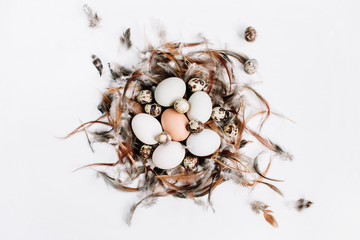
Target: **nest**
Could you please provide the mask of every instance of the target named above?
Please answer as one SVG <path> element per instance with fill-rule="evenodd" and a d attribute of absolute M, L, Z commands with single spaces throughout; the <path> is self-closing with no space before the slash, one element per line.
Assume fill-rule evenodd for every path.
<path fill-rule="evenodd" d="M 91 146 L 96 142 L 110 144 L 118 155 L 114 163 L 96 163 L 85 166 L 94 168 L 105 181 L 118 190 L 128 192 L 139 192 L 140 198 L 131 208 L 128 220 L 129 224 L 138 205 L 152 205 L 157 198 L 168 196 L 191 199 L 197 203 L 212 207 L 211 197 L 213 190 L 223 183 L 230 180 L 244 187 L 252 188 L 259 184 L 263 184 L 282 196 L 282 192 L 272 183 L 280 180 L 266 177 L 273 158 L 292 159 L 291 155 L 260 133 L 261 128 L 271 114 L 268 102 L 251 85 L 240 77 L 255 73 L 257 62 L 240 53 L 223 49 L 213 49 L 209 47 L 209 43 L 205 38 L 193 43 L 171 42 L 164 42 L 157 48 L 151 46 L 139 53 L 142 59 L 137 65 L 130 68 L 114 63 L 107 64 L 111 78 L 109 86 L 102 96 L 102 100 L 98 107 L 102 115 L 95 120 L 84 123 L 68 135 L 70 136 L 79 132 L 85 132 Z M 191 79 L 199 78 L 207 82 L 207 86 L 203 89 L 211 98 L 213 107 L 219 106 L 226 110 L 228 114 L 227 118 L 222 121 L 215 121 L 211 119 L 204 123 L 204 127 L 215 131 L 221 138 L 220 148 L 214 153 L 208 156 L 198 158 L 198 165 L 196 169 L 189 170 L 182 164 L 175 168 L 167 170 L 160 169 L 154 166 L 150 155 L 143 154 L 139 151 L 143 145 L 136 137 L 131 128 L 131 120 L 137 114 L 144 112 L 144 106 L 137 101 L 136 97 L 139 91 L 146 89 L 152 91 L 160 82 L 169 77 L 179 77 L 187 84 Z M 255 212 L 262 212 L 266 220 L 274 226 L 278 226 L 267 205 L 256 200 L 251 206 Z M 245 155 L 243 150 L 246 146 L 257 143 L 262 146 L 255 157 Z M 228 137 L 224 131 L 224 126 L 231 122 L 237 132 L 236 137 Z M 129 28 L 121 38 L 121 43 L 127 48 L 132 48 Z M 101 76 L 103 72 L 103 65 L 99 58 L 93 55 L 93 62 Z M 260 169 L 259 160 L 266 152 L 269 157 L 266 169 Z M 250 126 L 255 117 L 260 120 L 257 127 Z M 184 98 L 187 99 L 191 94 L 191 89 L 187 89 Z M 97 129 L 92 130 L 95 125 L 102 126 Z M 156 144 L 151 147 L 156 149 Z"/>

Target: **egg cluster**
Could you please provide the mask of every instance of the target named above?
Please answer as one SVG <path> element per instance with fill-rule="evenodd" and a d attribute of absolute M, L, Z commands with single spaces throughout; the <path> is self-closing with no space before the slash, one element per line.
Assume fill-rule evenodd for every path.
<path fill-rule="evenodd" d="M 171 77 L 160 82 L 156 87 L 154 93 L 149 90 L 141 90 L 138 94 L 136 98 L 139 103 L 145 105 L 144 109 L 146 113 L 140 113 L 134 116 L 131 123 L 132 129 L 137 139 L 144 144 L 140 149 L 140 154 L 144 159 L 151 158 L 155 166 L 161 169 L 172 169 L 183 163 L 184 168 L 193 172 L 198 164 L 198 157 L 203 157 L 211 155 L 220 147 L 221 139 L 219 135 L 213 130 L 204 128 L 204 124 L 211 118 L 215 121 L 221 121 L 229 117 L 229 112 L 221 107 L 213 107 L 212 101 L 210 97 L 204 90 L 206 86 L 206 81 L 199 78 L 190 79 L 187 84 L 191 96 L 186 101 L 186 83 L 181 78 Z M 230 129 L 227 124 L 224 128 L 224 133 L 230 137 L 236 137 L 237 131 Z M 152 147 L 154 149 L 151 156 Z"/>

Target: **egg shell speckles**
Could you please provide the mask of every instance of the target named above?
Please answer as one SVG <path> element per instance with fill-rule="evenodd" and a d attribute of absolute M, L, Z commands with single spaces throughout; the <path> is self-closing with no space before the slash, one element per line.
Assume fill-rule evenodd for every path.
<path fill-rule="evenodd" d="M 200 91 L 204 89 L 206 85 L 206 83 L 203 79 L 197 78 L 191 78 L 193 79 L 189 80 L 188 85 L 193 93 L 194 92 Z"/>
<path fill-rule="evenodd" d="M 154 151 L 152 156 L 152 160 L 155 166 L 162 169 L 171 169 L 181 164 L 185 156 L 185 148 L 181 143 L 172 141 L 166 145 L 159 145 Z"/>
<path fill-rule="evenodd" d="M 183 159 L 183 164 L 186 170 L 189 171 L 195 171 L 197 169 L 198 165 L 198 157 L 194 156 L 186 156 L 184 160 Z"/>
<path fill-rule="evenodd" d="M 170 134 L 172 140 L 177 141 L 182 141 L 186 139 L 189 135 L 190 133 L 187 129 L 186 125 L 190 122 L 189 121 L 184 114 L 176 112 L 174 109 L 168 108 L 170 109 L 165 110 L 162 115 L 161 118 L 161 124 L 164 130 L 165 131 Z"/>
<path fill-rule="evenodd" d="M 142 104 L 146 104 L 151 103 L 153 99 L 152 92 L 149 90 L 141 90 L 138 94 L 136 98 L 139 103 Z"/>
<path fill-rule="evenodd" d="M 249 42 L 254 42 L 256 40 L 257 36 L 257 31 L 252 27 L 248 27 L 245 32 L 245 40 Z"/>
<path fill-rule="evenodd" d="M 166 133 L 168 132 L 164 132 L 160 134 L 157 139 L 160 144 L 167 144 L 171 141 L 171 137 L 170 134 Z"/>
<path fill-rule="evenodd" d="M 257 71 L 258 67 L 258 63 L 256 59 L 251 59 L 247 60 L 244 64 L 244 70 L 247 74 L 251 75 L 255 73 Z"/>
<path fill-rule="evenodd" d="M 197 133 L 201 132 L 204 128 L 204 124 L 199 121 L 195 120 L 191 120 L 187 126 L 188 131 L 190 131 L 190 133 Z"/>
<path fill-rule="evenodd" d="M 150 158 L 152 150 L 152 147 L 148 145 L 142 145 L 142 146 L 139 151 L 140 154 L 142 158 L 146 159 Z"/>
<path fill-rule="evenodd" d="M 224 127 L 223 131 L 224 130 L 225 135 L 231 138 L 235 138 L 238 134 L 238 130 L 237 126 L 233 123 L 229 123 Z"/>
<path fill-rule="evenodd" d="M 157 143 L 157 139 L 158 135 L 162 133 L 162 128 L 160 123 L 157 119 L 152 116 L 148 114 L 143 113 L 139 113 L 133 117 L 131 124 L 132 129 L 136 137 L 142 142 L 146 144 L 152 145 Z"/>
<path fill-rule="evenodd" d="M 230 114 L 227 110 L 221 107 L 215 107 L 214 109 L 213 107 L 211 118 L 215 121 L 221 121 L 226 119 L 229 118 Z"/>
<path fill-rule="evenodd" d="M 172 106 L 177 99 L 182 99 L 185 94 L 186 89 L 186 85 L 182 79 L 175 77 L 170 77 L 160 82 L 156 88 L 154 94 L 156 102 L 160 105 L 166 107 Z"/>
<path fill-rule="evenodd" d="M 161 113 L 162 109 L 161 106 L 156 103 L 152 103 L 150 104 L 146 104 L 144 108 L 145 112 L 148 114 L 152 115 L 154 117 L 158 117 Z"/>
<path fill-rule="evenodd" d="M 185 113 L 189 110 L 190 106 L 190 105 L 186 99 L 179 99 L 174 102 L 174 108 L 177 112 L 181 113 Z"/>

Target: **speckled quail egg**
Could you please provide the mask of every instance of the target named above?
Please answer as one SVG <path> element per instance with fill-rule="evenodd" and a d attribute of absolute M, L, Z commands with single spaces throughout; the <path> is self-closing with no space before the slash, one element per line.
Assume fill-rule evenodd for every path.
<path fill-rule="evenodd" d="M 189 110 L 190 106 L 189 102 L 185 99 L 179 99 L 174 102 L 174 108 L 177 112 L 181 113 L 185 113 Z"/>
<path fill-rule="evenodd" d="M 190 88 L 192 92 L 202 91 L 205 88 L 206 84 L 206 83 L 203 79 L 199 78 L 193 78 L 188 81 L 188 85 Z"/>
<path fill-rule="evenodd" d="M 224 130 L 225 135 L 231 138 L 235 138 L 236 137 L 238 133 L 238 129 L 236 125 L 233 123 L 229 123 L 224 127 L 223 131 Z"/>
<path fill-rule="evenodd" d="M 183 161 L 183 164 L 186 170 L 189 171 L 195 171 L 197 169 L 198 165 L 198 157 L 194 156 L 186 156 Z"/>
<path fill-rule="evenodd" d="M 225 109 L 221 107 L 216 107 L 212 109 L 212 113 L 211 118 L 215 121 L 220 121 L 228 119 L 230 115 L 229 111 L 228 111 Z"/>
<path fill-rule="evenodd" d="M 153 95 L 151 91 L 149 90 L 141 90 L 137 96 L 137 101 L 142 104 L 147 104 L 152 102 L 153 100 Z"/>
<path fill-rule="evenodd" d="M 144 108 L 145 112 L 148 114 L 152 115 L 154 117 L 158 117 L 161 113 L 162 109 L 160 105 L 156 103 L 149 103 L 151 104 L 146 104 Z"/>
<path fill-rule="evenodd" d="M 256 72 L 258 67 L 258 63 L 256 59 L 251 59 L 247 60 L 244 64 L 244 71 L 248 74 L 250 75 L 255 73 Z"/>
<path fill-rule="evenodd" d="M 159 136 L 158 134 L 157 141 L 161 144 L 169 144 L 167 143 L 171 142 L 171 138 L 170 134 L 166 132 L 162 132 Z"/>
<path fill-rule="evenodd" d="M 249 42 L 254 42 L 256 40 L 257 36 L 257 31 L 252 27 L 248 27 L 245 32 L 245 40 Z"/>
<path fill-rule="evenodd" d="M 140 149 L 140 154 L 142 158 L 146 159 L 150 158 L 152 150 L 152 147 L 148 145 L 142 145 Z"/>
<path fill-rule="evenodd" d="M 200 133 L 204 128 L 204 124 L 202 122 L 195 120 L 191 120 L 187 126 L 187 130 L 191 133 Z"/>

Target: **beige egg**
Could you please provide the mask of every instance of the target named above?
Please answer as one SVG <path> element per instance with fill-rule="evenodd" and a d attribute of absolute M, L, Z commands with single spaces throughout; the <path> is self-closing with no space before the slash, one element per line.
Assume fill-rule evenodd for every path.
<path fill-rule="evenodd" d="M 173 141 L 182 141 L 186 139 L 189 135 L 190 133 L 187 129 L 187 125 L 189 121 L 185 115 L 181 113 L 176 112 L 174 109 L 170 108 L 166 110 L 162 113 L 161 120 L 161 124 L 165 132 L 169 133 Z"/>

